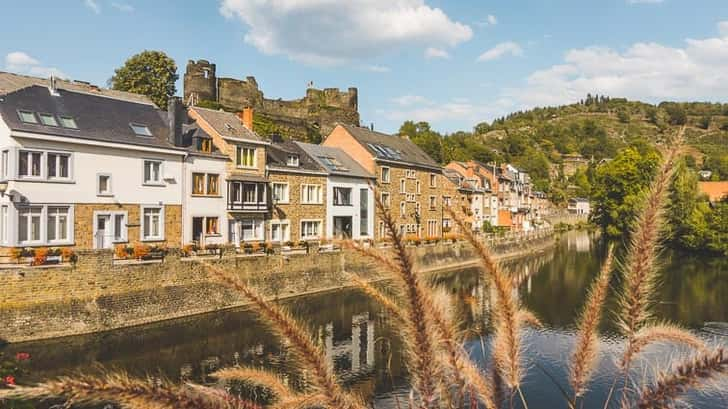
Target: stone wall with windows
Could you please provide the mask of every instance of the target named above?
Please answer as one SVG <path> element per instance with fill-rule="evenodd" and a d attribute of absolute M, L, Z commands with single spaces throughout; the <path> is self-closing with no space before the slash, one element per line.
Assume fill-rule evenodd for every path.
<path fill-rule="evenodd" d="M 274 223 L 281 220 L 286 220 L 289 222 L 290 236 L 291 241 L 296 242 L 302 239 L 301 234 L 301 221 L 305 220 L 314 221 L 320 221 L 319 230 L 319 234 L 320 238 L 324 238 L 326 229 L 327 177 L 324 175 L 313 175 L 297 174 L 285 172 L 277 172 L 270 169 L 268 178 L 271 184 L 278 183 L 288 183 L 288 203 L 279 202 L 274 204 L 271 214 L 271 222 Z M 321 200 L 319 204 L 307 204 L 302 201 L 302 185 L 314 185 L 321 186 Z M 266 232 L 266 239 L 268 239 L 270 231 Z"/>

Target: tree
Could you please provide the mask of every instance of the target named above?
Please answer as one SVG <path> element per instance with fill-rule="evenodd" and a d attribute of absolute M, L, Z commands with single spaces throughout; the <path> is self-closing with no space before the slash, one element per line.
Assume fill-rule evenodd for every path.
<path fill-rule="evenodd" d="M 410 140 L 421 148 L 434 160 L 439 163 L 443 163 L 443 158 L 442 135 L 432 130 L 429 123 L 423 121 L 415 123 L 412 121 L 407 121 L 400 127 L 399 134 L 410 138 Z"/>
<path fill-rule="evenodd" d="M 146 95 L 160 108 L 166 108 L 168 99 L 176 93 L 176 88 L 175 84 L 178 78 L 176 62 L 161 51 L 146 50 L 129 58 L 123 66 L 115 70 L 115 75 L 110 79 L 111 87 L 115 90 L 130 92 Z"/>
<path fill-rule="evenodd" d="M 685 243 L 681 242 L 685 237 L 689 229 L 689 222 L 696 208 L 698 191 L 697 184 L 698 180 L 696 172 L 687 166 L 687 162 L 684 158 L 677 163 L 675 170 L 675 174 L 669 192 L 669 205 L 666 215 L 667 221 L 666 226 L 669 230 L 666 235 L 675 245 L 685 246 Z"/>
<path fill-rule="evenodd" d="M 628 111 L 624 107 L 620 107 L 617 111 L 617 115 L 618 119 L 621 123 L 629 123 L 630 121 L 630 116 Z"/>
<path fill-rule="evenodd" d="M 710 115 L 706 115 L 702 117 L 701 117 L 699 121 L 698 122 L 698 126 L 703 129 L 707 130 L 710 126 L 711 121 L 712 119 Z"/>
<path fill-rule="evenodd" d="M 687 114 L 685 110 L 680 104 L 670 103 L 665 105 L 665 110 L 667 114 L 671 125 L 685 125 L 687 122 Z"/>

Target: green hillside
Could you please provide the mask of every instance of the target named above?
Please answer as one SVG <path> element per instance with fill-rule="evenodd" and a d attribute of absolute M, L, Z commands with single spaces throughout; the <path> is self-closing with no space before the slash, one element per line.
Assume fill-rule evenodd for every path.
<path fill-rule="evenodd" d="M 575 104 L 557 107 L 540 108 L 512 114 L 489 123 L 480 123 L 471 131 L 460 131 L 445 136 L 433 131 L 427 123 L 404 122 L 399 133 L 407 135 L 434 158 L 443 164 L 453 160 L 470 160 L 510 162 L 530 173 L 537 189 L 547 192 L 554 201 L 561 202 L 571 196 L 582 195 L 589 196 L 590 173 L 601 160 L 613 158 L 619 150 L 629 146 L 659 147 L 682 126 L 686 126 L 686 137 L 689 147 L 688 165 L 696 170 L 704 169 L 712 170 L 714 179 L 728 179 L 728 104 L 662 102 L 656 105 L 622 99 L 588 95 L 585 99 Z M 563 175 L 564 156 L 580 154 L 591 163 L 588 168 L 568 178 Z"/>

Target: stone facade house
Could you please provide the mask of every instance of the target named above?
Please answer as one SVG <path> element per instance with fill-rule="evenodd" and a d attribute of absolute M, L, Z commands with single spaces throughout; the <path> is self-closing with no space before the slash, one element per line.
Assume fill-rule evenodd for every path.
<path fill-rule="evenodd" d="M 272 204 L 272 209 L 268 227 L 268 240 L 280 243 L 303 241 L 318 241 L 327 237 L 327 229 L 326 206 L 328 194 L 327 189 L 327 173 L 324 167 L 307 153 L 298 143 L 291 141 L 284 141 L 280 136 L 274 136 L 267 152 L 267 176 L 270 181 Z"/>
<path fill-rule="evenodd" d="M 181 245 L 181 227 L 182 203 L 181 178 L 185 149 L 176 146 L 176 136 L 165 116 L 151 101 L 138 95 L 106 90 L 80 83 L 0 73 L 0 172 L 4 190 L 0 198 L 0 246 L 6 249 L 13 247 L 60 247 L 69 246 L 80 249 L 111 248 L 118 244 L 141 243 L 174 247 Z"/>
<path fill-rule="evenodd" d="M 266 174 L 266 154 L 269 144 L 252 131 L 253 110 L 244 110 L 240 116 L 227 112 L 191 106 L 188 111 L 189 116 L 211 139 L 213 144 L 228 158 L 223 195 L 226 199 L 228 231 L 227 241 L 238 246 L 244 242 L 265 241 L 265 222 L 271 209 Z"/>
<path fill-rule="evenodd" d="M 340 148 L 376 178 L 376 194 L 385 207 L 395 217 L 399 231 L 405 235 L 415 235 L 421 237 L 440 237 L 443 233 L 443 219 L 447 220 L 445 208 L 456 198 L 456 187 L 450 186 L 443 177 L 441 167 L 420 148 L 408 139 L 373 131 L 367 128 L 339 124 L 331 132 L 321 145 Z M 375 239 L 379 240 L 386 239 L 384 224 L 377 212 L 375 230 Z"/>

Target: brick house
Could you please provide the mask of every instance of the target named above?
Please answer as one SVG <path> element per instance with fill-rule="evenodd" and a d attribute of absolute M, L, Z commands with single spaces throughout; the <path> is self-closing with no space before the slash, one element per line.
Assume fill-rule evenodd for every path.
<path fill-rule="evenodd" d="M 376 194 L 396 219 L 399 230 L 406 235 L 416 235 L 420 237 L 436 237 L 443 235 L 443 221 L 450 223 L 446 215 L 445 207 L 457 197 L 457 187 L 443 177 L 441 167 L 420 148 L 407 138 L 390 135 L 360 127 L 338 124 L 321 145 L 340 148 L 376 178 Z M 375 230 L 375 240 L 386 239 L 384 226 L 377 211 Z M 444 226 L 446 231 L 452 227 Z"/>
<path fill-rule="evenodd" d="M 313 158 L 294 141 L 285 141 L 279 136 L 274 136 L 267 152 L 267 177 L 270 182 L 272 202 L 271 216 L 268 225 L 268 239 L 273 242 L 277 242 L 321 240 L 326 238 L 327 224 L 326 216 L 327 190 L 327 170 Z"/>
<path fill-rule="evenodd" d="M 239 116 L 228 112 L 197 107 L 189 107 L 188 114 L 205 133 L 210 136 L 213 144 L 225 155 L 229 158 L 225 175 L 225 185 L 223 195 L 226 199 L 228 231 L 228 241 L 238 246 L 243 242 L 258 241 L 265 241 L 265 223 L 271 209 L 266 174 L 267 148 L 271 145 L 252 131 L 253 112 L 249 109 L 244 110 Z"/>
<path fill-rule="evenodd" d="M 165 114 L 144 96 L 103 89 L 80 83 L 0 73 L 0 171 L 4 190 L 0 200 L 0 246 L 6 249 L 12 247 L 70 246 L 81 249 L 110 248 L 118 244 L 145 243 L 151 245 L 179 246 L 182 238 L 180 220 L 182 212 L 181 174 L 186 150 L 175 145 L 176 135 L 165 120 Z"/>

